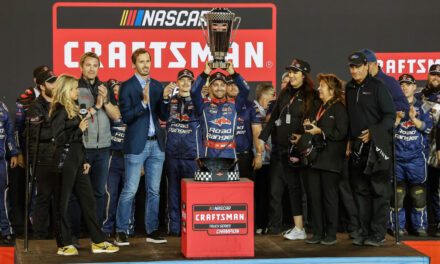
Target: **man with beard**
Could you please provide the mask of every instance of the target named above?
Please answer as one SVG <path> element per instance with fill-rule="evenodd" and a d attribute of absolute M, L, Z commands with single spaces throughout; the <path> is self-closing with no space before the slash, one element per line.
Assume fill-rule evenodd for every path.
<path fill-rule="evenodd" d="M 134 76 L 122 83 L 119 95 L 119 103 L 123 121 L 127 124 L 123 146 L 122 150 L 124 154 L 126 169 L 126 178 L 119 199 L 116 217 L 116 245 L 129 245 L 127 238 L 127 232 L 129 228 L 129 218 L 131 214 L 133 200 L 138 188 L 143 165 L 145 170 L 145 187 L 146 191 L 145 216 L 144 222 L 147 235 L 146 241 L 152 243 L 167 243 L 166 239 L 160 236 L 158 215 L 159 211 L 160 187 L 163 163 L 165 158 L 165 136 L 158 120 L 166 120 L 165 113 L 160 110 L 163 98 L 163 88 L 160 82 L 150 77 L 151 57 L 149 52 L 143 48 L 139 48 L 132 53 L 132 66 L 135 70 Z"/>
<path fill-rule="evenodd" d="M 100 65 L 100 60 L 97 54 L 91 52 L 87 52 L 81 56 L 80 63 L 80 67 L 82 74 L 78 84 L 79 91 L 78 102 L 79 107 L 84 107 L 89 110 L 92 117 L 92 122 L 90 122 L 87 131 L 83 136 L 83 143 L 85 147 L 87 155 L 87 161 L 91 166 L 89 173 L 96 201 L 97 216 L 99 225 L 102 226 L 104 220 L 105 204 L 105 188 L 108 178 L 108 170 L 111 141 L 110 120 L 117 121 L 120 117 L 120 112 L 112 89 L 111 89 L 97 77 Z"/>
<path fill-rule="evenodd" d="M 191 89 L 191 97 L 197 113 L 200 115 L 203 140 L 203 149 L 199 156 L 212 158 L 216 157 L 221 158 L 237 158 L 235 144 L 236 146 L 235 136 L 235 132 L 237 128 L 237 110 L 242 108 L 246 101 L 249 93 L 249 87 L 241 75 L 235 71 L 231 62 L 226 70 L 237 85 L 239 89 L 238 97 L 229 100 L 226 96 L 226 76 L 221 72 L 216 72 L 211 74 L 212 70 L 208 61 L 205 63 L 204 70 L 198 77 L 195 83 Z M 203 87 L 209 76 L 209 88 L 212 92 L 212 97 L 203 99 L 201 93 Z"/>
<path fill-rule="evenodd" d="M 433 128 L 429 136 L 430 149 L 428 157 L 428 167 L 427 194 L 428 213 L 432 210 L 436 224 L 436 230 L 434 234 L 436 237 L 440 237 L 440 185 L 439 181 L 440 173 L 439 167 L 440 153 L 440 133 L 438 133 L 438 122 L 440 115 L 440 64 L 434 64 L 429 67 L 429 72 L 427 76 L 427 85 L 423 90 L 415 95 L 416 99 L 421 99 L 426 103 L 430 105 L 434 123 Z"/>
<path fill-rule="evenodd" d="M 173 82 L 166 86 L 163 93 L 163 98 L 164 102 L 162 111 L 168 115 L 166 128 L 167 138 L 165 151 L 166 155 L 165 162 L 166 173 L 168 178 L 168 208 L 169 218 L 168 231 L 170 236 L 179 236 L 181 224 L 180 208 L 181 200 L 181 178 L 193 178 L 195 172 L 198 168 L 195 159 L 199 158 L 198 147 L 202 145 L 199 119 L 190 96 L 191 86 L 194 80 L 194 75 L 192 71 L 185 69 L 178 72 L 177 83 Z M 171 96 L 172 92 L 177 88 L 178 94 Z"/>
<path fill-rule="evenodd" d="M 37 84 L 41 93 L 34 102 L 30 106 L 27 115 L 31 120 L 31 125 L 26 129 L 30 129 L 29 147 L 30 159 L 31 162 L 36 161 L 36 164 L 32 164 L 32 167 L 36 167 L 37 192 L 34 209 L 34 224 L 33 226 L 35 239 L 47 239 L 48 233 L 50 215 L 55 216 L 50 213 L 51 199 L 57 190 L 55 189 L 58 185 L 58 177 L 53 172 L 51 168 L 52 157 L 54 152 L 53 138 L 51 130 L 50 120 L 48 116 L 51 105 L 53 90 L 55 86 L 54 83 L 57 78 L 52 71 L 48 70 L 41 73 L 37 76 Z M 39 138 L 36 137 L 39 133 Z"/>

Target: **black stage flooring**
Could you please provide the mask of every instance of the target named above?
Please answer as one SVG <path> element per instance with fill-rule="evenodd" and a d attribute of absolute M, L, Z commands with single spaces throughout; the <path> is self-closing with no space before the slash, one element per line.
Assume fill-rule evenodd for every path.
<path fill-rule="evenodd" d="M 29 240 L 29 252 L 25 253 L 23 249 L 24 240 L 20 239 L 16 239 L 15 263 L 70 263 L 129 262 L 154 261 L 181 260 L 185 260 L 180 247 L 181 243 L 180 238 L 174 237 L 168 237 L 168 243 L 164 244 L 156 244 L 146 243 L 144 238 L 134 238 L 130 239 L 131 246 L 120 247 L 120 252 L 111 254 L 92 254 L 90 250 L 90 239 L 79 239 L 80 245 L 79 256 L 58 256 L 56 244 L 54 240 Z M 267 235 L 255 237 L 255 258 L 262 259 L 286 258 L 345 257 L 424 257 L 425 255 L 404 244 L 395 245 L 393 237 L 387 236 L 387 244 L 381 247 L 354 246 L 348 238 L 348 234 L 338 234 L 339 243 L 333 246 L 313 245 L 305 244 L 305 241 L 293 241 L 285 240 L 281 235 Z"/>

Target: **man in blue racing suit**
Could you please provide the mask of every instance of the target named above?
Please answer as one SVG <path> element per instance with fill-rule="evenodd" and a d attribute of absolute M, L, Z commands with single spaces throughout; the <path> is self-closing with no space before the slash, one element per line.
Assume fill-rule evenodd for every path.
<path fill-rule="evenodd" d="M 226 71 L 232 78 L 239 89 L 239 95 L 234 99 L 228 99 L 226 96 L 226 76 L 220 71 L 211 74 L 212 70 L 207 60 L 204 67 L 204 70 L 198 77 L 191 89 L 191 97 L 196 110 L 200 117 L 203 140 L 203 149 L 200 153 L 201 157 L 207 157 L 212 158 L 216 157 L 223 158 L 237 158 L 235 147 L 235 134 L 237 127 L 237 109 L 241 109 L 247 99 L 249 92 L 249 87 L 243 77 L 236 73 L 231 62 L 230 62 Z M 212 97 L 203 99 L 201 93 L 203 87 L 209 76 L 209 88 L 212 93 Z"/>
<path fill-rule="evenodd" d="M 201 139 L 199 119 L 190 96 L 191 86 L 194 80 L 194 73 L 187 69 L 179 71 L 176 83 L 172 82 L 164 88 L 162 110 L 167 115 L 166 126 L 166 132 L 167 138 L 165 152 L 165 168 L 168 179 L 168 207 L 169 219 L 168 232 L 170 236 L 179 236 L 181 228 L 180 206 L 181 200 L 181 178 L 194 178 L 194 174 L 198 167 L 195 160 L 199 157 L 199 147 L 202 144 Z M 178 94 L 172 95 L 177 88 Z"/>
<path fill-rule="evenodd" d="M 429 141 L 428 137 L 433 125 L 433 121 L 430 106 L 415 98 L 416 82 L 413 76 L 408 74 L 404 74 L 399 77 L 399 82 L 405 95 L 410 103 L 410 109 L 408 115 L 403 111 L 397 111 L 397 115 L 395 123 L 396 168 L 397 174 L 397 204 L 399 219 L 400 236 L 406 234 L 405 224 L 406 220 L 405 214 L 404 201 L 405 195 L 408 190 L 412 200 L 411 220 L 413 229 L 417 232 L 417 235 L 425 237 L 427 233 L 428 224 L 427 219 L 426 200 L 425 183 L 427 176 L 427 160 L 429 148 Z M 394 200 L 393 198 L 390 212 L 392 229 L 394 230 L 395 218 L 394 210 L 395 210 Z"/>

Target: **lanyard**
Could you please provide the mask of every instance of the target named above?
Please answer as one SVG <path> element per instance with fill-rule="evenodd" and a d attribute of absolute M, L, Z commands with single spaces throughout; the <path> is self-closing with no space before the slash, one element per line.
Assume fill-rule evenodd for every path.
<path fill-rule="evenodd" d="M 324 107 L 324 103 L 323 106 L 322 104 L 317 114 L 315 119 L 317 123 L 319 120 L 319 119 L 323 116 L 326 111 L 326 109 L 322 107 Z"/>

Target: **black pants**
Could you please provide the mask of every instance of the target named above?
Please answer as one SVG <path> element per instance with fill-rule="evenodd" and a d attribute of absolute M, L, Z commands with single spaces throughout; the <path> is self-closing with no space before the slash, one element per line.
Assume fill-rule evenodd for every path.
<path fill-rule="evenodd" d="M 23 233 L 24 228 L 25 206 L 25 189 L 26 191 L 25 184 L 25 169 L 18 166 L 14 168 L 10 168 L 8 165 L 8 172 L 9 192 L 10 196 L 9 197 L 11 208 L 11 214 L 10 218 L 11 224 L 15 230 L 16 234 L 19 235 Z"/>
<path fill-rule="evenodd" d="M 338 223 L 338 184 L 340 177 L 340 174 L 328 171 L 313 169 L 309 168 L 307 172 L 307 196 L 310 202 L 310 211 L 312 220 L 313 234 L 322 237 L 328 236 L 326 237 L 336 238 Z"/>
<path fill-rule="evenodd" d="M 298 216 L 302 215 L 302 194 L 300 169 L 291 167 L 288 163 L 287 156 L 287 152 L 286 154 L 271 158 L 270 179 L 270 199 L 269 228 L 272 233 L 277 233 L 281 231 L 282 219 L 282 200 L 284 189 L 287 186 L 292 214 L 294 216 Z"/>
<path fill-rule="evenodd" d="M 255 227 L 256 229 L 260 228 L 263 229 L 267 227 L 268 223 L 269 196 L 270 176 L 269 170 L 271 168 L 268 164 L 262 166 L 260 170 L 255 171 L 254 191 L 255 211 Z"/>
<path fill-rule="evenodd" d="M 242 153 L 237 153 L 239 173 L 241 178 L 247 178 L 255 181 L 254 177 L 252 165 L 253 159 L 253 153 L 251 152 L 240 152 Z"/>
<path fill-rule="evenodd" d="M 55 210 L 49 210 L 51 209 L 55 209 L 55 205 L 51 207 L 52 199 L 58 196 L 59 178 L 50 165 L 41 165 L 37 164 L 36 170 L 37 186 L 37 192 L 35 202 L 33 218 L 34 222 L 33 223 L 34 235 L 38 238 L 42 239 L 47 238 L 50 223 L 50 219 L 54 219 L 55 214 Z"/>
<path fill-rule="evenodd" d="M 360 226 L 362 230 L 362 236 L 366 238 L 369 237 L 375 237 L 381 239 L 385 238 L 389 218 L 390 202 L 390 189 L 391 191 L 389 169 L 377 172 L 371 175 L 367 175 L 363 173 L 364 167 L 356 167 L 352 159 L 350 161 L 350 174 L 352 187 L 354 192 L 354 196 L 358 205 Z"/>
<path fill-rule="evenodd" d="M 345 214 L 347 219 L 345 224 L 347 229 L 349 232 L 356 231 L 360 228 L 358 213 L 358 208 L 354 199 L 354 195 L 350 184 L 349 175 L 349 159 L 347 156 L 344 161 L 344 165 L 343 170 L 339 183 L 339 191 L 340 197 L 344 207 L 340 209 L 345 209 Z"/>
<path fill-rule="evenodd" d="M 83 166 L 84 154 L 82 150 L 82 144 L 72 144 L 63 166 L 61 176 L 61 184 L 58 208 L 59 222 L 61 232 L 62 242 L 63 246 L 72 245 L 72 238 L 68 213 L 68 206 L 70 197 L 73 191 L 78 198 L 81 208 L 84 221 L 88 229 L 91 239 L 95 243 L 100 243 L 105 241 L 105 235 L 101 230 L 97 220 L 96 209 L 96 205 L 90 180 L 88 176 L 83 174 Z"/>

